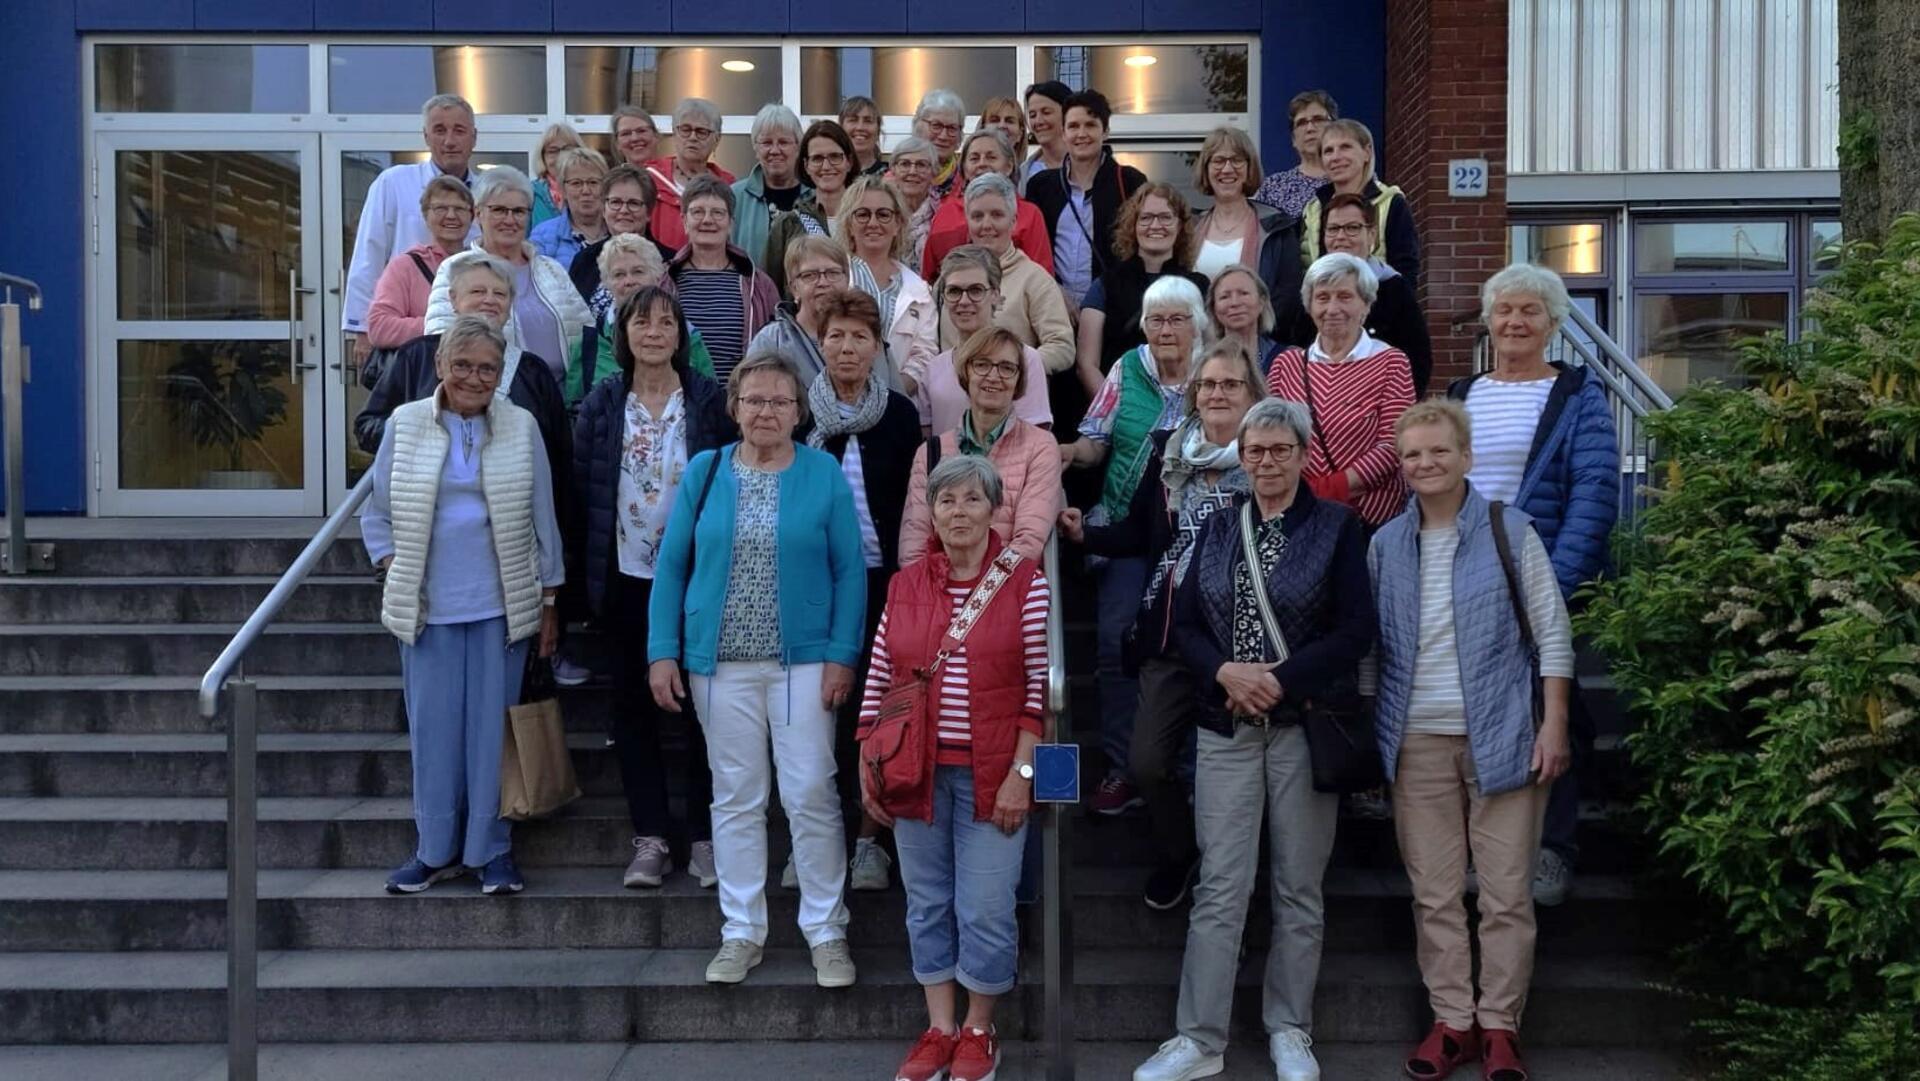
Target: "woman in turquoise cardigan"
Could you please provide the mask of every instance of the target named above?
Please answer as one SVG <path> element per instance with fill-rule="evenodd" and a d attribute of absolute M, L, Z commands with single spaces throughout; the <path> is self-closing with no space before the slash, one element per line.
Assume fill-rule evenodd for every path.
<path fill-rule="evenodd" d="M 742 442 L 697 455 L 683 465 L 675 503 L 655 563 L 647 650 L 651 690 L 660 708 L 679 713 L 691 697 L 706 734 L 713 784 L 712 827 L 724 941 L 705 974 L 710 983 L 740 983 L 761 960 L 766 936 L 767 801 L 775 776 L 792 832 L 793 871 L 800 894 L 799 919 L 821 987 L 850 987 L 856 974 L 847 944 L 845 837 L 835 783 L 834 714 L 850 695 L 864 627 L 866 574 L 853 490 L 839 462 L 825 452 L 795 444 L 791 434 L 806 416 L 806 393 L 794 364 L 774 351 L 754 352 L 735 367 L 728 382 L 728 409 L 742 431 Z M 673 425 L 671 401 L 658 422 Z"/>

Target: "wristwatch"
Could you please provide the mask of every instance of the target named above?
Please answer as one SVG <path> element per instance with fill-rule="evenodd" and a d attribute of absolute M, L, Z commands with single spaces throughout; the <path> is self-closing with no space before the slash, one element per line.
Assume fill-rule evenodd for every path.
<path fill-rule="evenodd" d="M 1031 782 L 1034 777 L 1034 766 L 1029 762 L 1018 762 L 1013 765 L 1014 772 L 1022 779 Z"/>

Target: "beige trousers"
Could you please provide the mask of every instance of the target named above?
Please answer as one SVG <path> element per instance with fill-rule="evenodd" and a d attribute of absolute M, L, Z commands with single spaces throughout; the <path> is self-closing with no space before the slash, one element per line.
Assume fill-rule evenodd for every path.
<path fill-rule="evenodd" d="M 1532 975 L 1536 935 L 1531 886 L 1549 788 L 1535 785 L 1489 797 L 1480 795 L 1467 737 L 1408 734 L 1401 745 L 1392 791 L 1397 838 L 1412 888 L 1418 960 L 1436 1021 L 1464 1031 L 1476 1021 L 1484 1028 L 1518 1031 Z M 1469 853 L 1478 878 L 1480 970 L 1477 1006 L 1473 987 L 1472 944 L 1463 897 Z"/>

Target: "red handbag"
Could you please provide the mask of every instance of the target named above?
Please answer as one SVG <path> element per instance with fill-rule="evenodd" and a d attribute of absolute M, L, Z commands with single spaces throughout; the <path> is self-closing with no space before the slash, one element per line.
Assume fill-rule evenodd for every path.
<path fill-rule="evenodd" d="M 895 683 L 881 697 L 876 716 L 859 745 L 861 766 L 867 776 L 869 797 L 891 816 L 914 816 L 925 806 L 931 789 L 934 741 L 932 737 L 933 718 L 929 708 L 930 691 L 944 662 L 963 645 L 966 637 L 1018 563 L 1019 554 L 1007 548 L 988 568 L 955 615 L 944 636 L 941 649 L 927 666 L 913 670 L 911 679 Z"/>

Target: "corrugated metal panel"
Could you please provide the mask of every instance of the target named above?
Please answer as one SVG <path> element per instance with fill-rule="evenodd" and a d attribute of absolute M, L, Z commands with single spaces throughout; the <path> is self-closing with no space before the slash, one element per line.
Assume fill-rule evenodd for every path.
<path fill-rule="evenodd" d="M 1837 125 L 1837 0 L 1510 0 L 1509 168 L 1516 173 L 1802 170 L 1835 168 Z"/>

